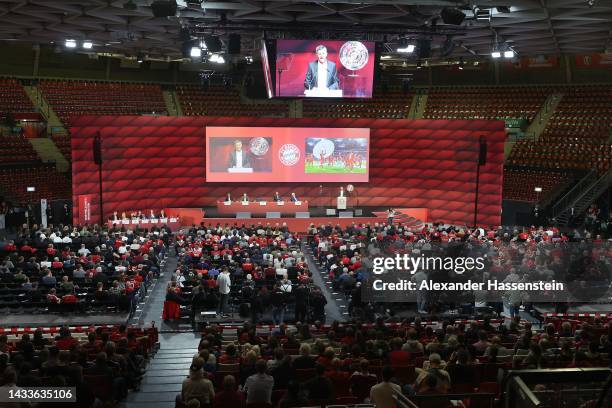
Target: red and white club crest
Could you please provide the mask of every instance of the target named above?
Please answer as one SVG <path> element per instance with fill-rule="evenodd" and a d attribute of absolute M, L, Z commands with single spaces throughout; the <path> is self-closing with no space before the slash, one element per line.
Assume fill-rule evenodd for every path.
<path fill-rule="evenodd" d="M 288 166 L 292 166 L 298 163 L 300 156 L 300 150 L 296 145 L 292 144 L 285 144 L 280 147 L 279 152 L 279 159 L 283 165 Z"/>

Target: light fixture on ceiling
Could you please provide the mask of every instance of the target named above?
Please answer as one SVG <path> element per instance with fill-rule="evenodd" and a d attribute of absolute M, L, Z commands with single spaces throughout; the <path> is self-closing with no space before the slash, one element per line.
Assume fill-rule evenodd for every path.
<path fill-rule="evenodd" d="M 407 38 L 401 38 L 397 50 L 398 53 L 410 53 L 414 52 L 415 48 L 415 45 L 410 43 Z"/>
<path fill-rule="evenodd" d="M 210 62 L 212 62 L 220 64 L 224 64 L 225 62 L 225 60 L 223 56 L 219 54 L 212 54 L 209 59 Z"/>
<path fill-rule="evenodd" d="M 504 58 L 509 59 L 514 58 L 515 54 L 513 50 L 511 49 L 507 49 L 509 50 L 504 51 Z"/>
<path fill-rule="evenodd" d="M 191 58 L 201 58 L 202 54 L 202 49 L 199 47 L 195 46 L 191 48 L 190 53 Z"/>
<path fill-rule="evenodd" d="M 77 44 L 75 40 L 71 39 L 67 39 L 65 42 L 65 47 L 73 49 L 77 47 Z"/>
<path fill-rule="evenodd" d="M 87 40 L 82 43 L 82 47 L 85 49 L 92 49 L 93 47 L 93 42 L 91 41 L 87 41 Z"/>
<path fill-rule="evenodd" d="M 144 55 L 142 54 L 138 54 L 137 57 L 137 62 L 139 63 L 143 63 L 144 61 Z"/>
<path fill-rule="evenodd" d="M 491 53 L 491 57 L 495 59 L 497 59 L 501 58 L 501 52 L 497 50 L 495 50 Z"/>

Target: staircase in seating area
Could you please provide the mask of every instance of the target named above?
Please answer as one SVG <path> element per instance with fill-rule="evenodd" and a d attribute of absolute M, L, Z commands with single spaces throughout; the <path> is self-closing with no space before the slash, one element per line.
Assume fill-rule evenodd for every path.
<path fill-rule="evenodd" d="M 423 227 L 423 221 L 413 217 L 403 212 L 402 209 L 396 209 L 396 214 L 394 218 L 394 224 L 401 224 L 406 227 L 414 229 L 419 229 Z M 387 222 L 387 211 L 376 211 L 372 213 L 377 217 L 381 218 L 381 222 Z"/>
<path fill-rule="evenodd" d="M 585 213 L 589 206 L 601 196 L 606 190 L 612 186 L 612 169 L 602 174 L 598 174 L 594 169 L 581 180 L 552 207 L 552 214 L 559 226 L 566 226 L 570 221 L 573 207 L 574 217 L 578 217 Z"/>
<path fill-rule="evenodd" d="M 47 138 L 34 138 L 32 139 L 28 139 L 34 149 L 43 162 L 55 162 L 56 167 L 57 171 L 63 173 L 69 171 L 69 164 L 62 153 L 51 139 Z"/>
<path fill-rule="evenodd" d="M 408 114 L 407 118 L 415 120 L 416 119 L 423 119 L 427 102 L 428 96 L 425 89 L 421 90 L 417 90 L 412 100 Z"/>
<path fill-rule="evenodd" d="M 549 121 L 555 112 L 564 95 L 558 92 L 550 94 L 542 106 L 525 132 L 526 136 L 532 140 L 537 141 L 548 124 Z"/>
<path fill-rule="evenodd" d="M 169 116 L 183 116 L 183 114 L 179 100 L 178 96 L 174 90 L 164 89 L 162 93 L 163 93 L 163 97 L 167 110 Z"/>
<path fill-rule="evenodd" d="M 34 105 L 47 122 L 47 134 L 60 135 L 68 135 L 68 132 L 59 118 L 41 91 L 37 86 L 28 86 L 24 85 L 23 87 L 26 93 Z"/>
<path fill-rule="evenodd" d="M 125 402 L 119 404 L 119 408 L 174 408 L 177 394 L 180 394 L 183 380 L 187 378 L 193 357 L 198 351 L 196 342 L 193 347 L 185 347 L 181 344 L 177 344 L 172 341 L 162 342 L 161 346 L 147 367 L 146 372 L 141 383 L 140 390 L 129 394 Z"/>

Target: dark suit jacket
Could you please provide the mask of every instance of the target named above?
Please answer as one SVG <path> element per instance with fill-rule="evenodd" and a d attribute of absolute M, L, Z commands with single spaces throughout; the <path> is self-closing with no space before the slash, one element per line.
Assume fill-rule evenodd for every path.
<path fill-rule="evenodd" d="M 278 201 L 282 201 L 282 199 L 280 195 L 274 194 L 273 199 L 273 201 L 278 202 Z"/>
<path fill-rule="evenodd" d="M 309 63 L 304 84 L 305 89 L 312 89 L 317 87 L 318 81 L 318 66 L 317 68 L 318 61 L 314 61 Z M 339 81 L 336 67 L 335 63 L 328 60 L 327 63 L 327 88 L 331 90 L 339 90 Z"/>
<path fill-rule="evenodd" d="M 296 195 L 295 197 L 296 197 L 295 199 L 293 195 L 290 196 L 290 201 L 293 202 L 299 201 L 299 198 L 298 200 Z"/>
<path fill-rule="evenodd" d="M 249 157 L 246 151 L 242 150 L 242 167 L 246 168 L 250 168 L 251 166 Z M 234 150 L 230 153 L 230 157 L 228 162 L 228 166 L 229 168 L 234 167 L 236 167 L 237 162 L 236 153 Z"/>

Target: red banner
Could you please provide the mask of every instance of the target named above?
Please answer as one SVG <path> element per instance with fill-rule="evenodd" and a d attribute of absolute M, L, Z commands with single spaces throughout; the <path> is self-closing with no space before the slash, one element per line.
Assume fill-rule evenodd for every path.
<path fill-rule="evenodd" d="M 612 68 L 612 54 L 590 54 L 586 55 L 577 55 L 575 60 L 576 62 L 576 66 L 580 68 Z"/>
<path fill-rule="evenodd" d="M 91 206 L 93 195 L 91 194 L 78 195 L 79 209 L 79 216 L 78 223 L 82 225 L 87 224 L 91 222 Z"/>
<path fill-rule="evenodd" d="M 516 69 L 547 68 L 559 67 L 559 57 L 553 57 L 537 56 L 539 57 L 521 58 L 517 60 L 513 60 L 507 61 L 507 64 L 510 65 Z"/>

